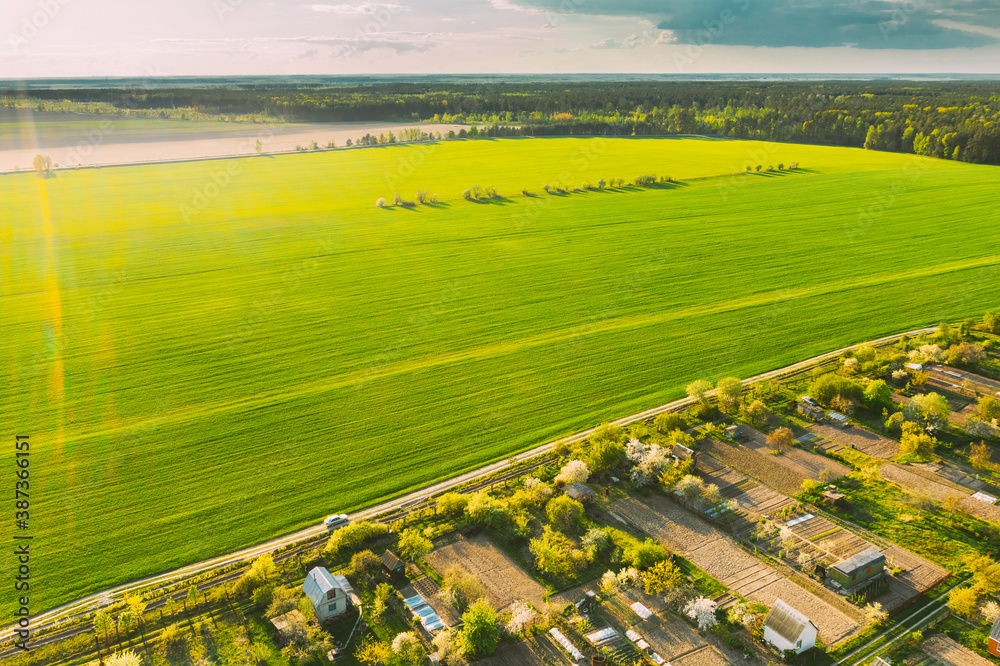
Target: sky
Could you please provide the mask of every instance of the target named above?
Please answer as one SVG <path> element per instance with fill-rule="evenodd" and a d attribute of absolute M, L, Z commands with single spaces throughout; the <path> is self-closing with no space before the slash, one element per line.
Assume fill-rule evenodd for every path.
<path fill-rule="evenodd" d="M 0 9 L 0 78 L 95 76 L 132 76 L 414 73 L 654 73 L 677 74 L 742 73 L 1000 73 L 1000 0 L 403 0 L 354 2 L 275 0 L 3 0 Z"/>

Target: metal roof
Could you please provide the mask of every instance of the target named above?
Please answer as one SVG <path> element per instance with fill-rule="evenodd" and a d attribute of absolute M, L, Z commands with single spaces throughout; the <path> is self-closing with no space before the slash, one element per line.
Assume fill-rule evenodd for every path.
<path fill-rule="evenodd" d="M 994 623 L 988 637 L 995 640 L 1000 641 L 1000 617 Z"/>
<path fill-rule="evenodd" d="M 797 642 L 807 624 L 812 624 L 810 620 L 781 600 L 777 599 L 773 608 L 765 620 L 764 626 L 775 632 L 789 643 L 793 644 Z"/>
<path fill-rule="evenodd" d="M 837 564 L 831 567 L 848 576 L 877 563 L 885 561 L 885 556 L 881 553 L 874 549 L 870 548 L 857 554 L 852 557 Z"/>
<path fill-rule="evenodd" d="M 345 583 L 348 581 L 342 576 L 334 577 L 325 567 L 316 567 L 309 572 L 302 586 L 303 591 L 315 608 L 326 599 L 327 592 L 332 589 L 344 589 L 335 578 L 342 578 Z M 351 587 L 348 583 L 347 588 Z"/>

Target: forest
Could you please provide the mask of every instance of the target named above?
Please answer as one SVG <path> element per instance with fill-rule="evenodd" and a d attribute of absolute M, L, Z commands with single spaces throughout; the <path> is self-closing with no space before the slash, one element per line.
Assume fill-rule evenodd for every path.
<path fill-rule="evenodd" d="M 368 85 L 240 85 L 237 78 L 232 84 L 210 87 L 41 89 L 0 91 L 0 105 L 41 110 L 184 119 L 215 119 L 250 122 L 308 122 L 373 120 L 477 124 L 490 136 L 518 134 L 536 136 L 583 135 L 662 135 L 695 134 L 732 138 L 845 146 L 924 155 L 984 164 L 1000 164 L 1000 85 L 996 82 L 829 81 L 789 82 L 648 81 L 467 83 L 443 82 L 380 82 Z"/>

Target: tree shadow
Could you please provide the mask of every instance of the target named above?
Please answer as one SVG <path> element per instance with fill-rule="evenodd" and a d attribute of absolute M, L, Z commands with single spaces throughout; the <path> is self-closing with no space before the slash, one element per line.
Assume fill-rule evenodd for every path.
<path fill-rule="evenodd" d="M 474 198 L 469 200 L 470 202 L 483 205 L 505 205 L 514 203 L 513 199 L 503 196 L 497 196 L 499 197 L 479 198 Z"/>

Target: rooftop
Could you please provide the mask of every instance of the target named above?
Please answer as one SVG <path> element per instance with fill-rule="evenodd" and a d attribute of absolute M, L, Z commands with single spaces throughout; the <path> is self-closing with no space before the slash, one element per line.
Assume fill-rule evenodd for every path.
<path fill-rule="evenodd" d="M 848 559 L 836 564 L 833 568 L 845 574 L 850 575 L 858 570 L 885 560 L 885 556 L 881 553 L 873 548 L 869 548 L 859 553 Z"/>
<path fill-rule="evenodd" d="M 310 600 L 314 607 L 320 604 L 325 599 L 328 592 L 332 589 L 344 589 L 332 574 L 325 567 L 316 567 L 311 570 L 306 577 L 302 587 L 304 593 Z M 343 578 L 342 575 L 336 578 Z"/>
<path fill-rule="evenodd" d="M 988 637 L 995 640 L 1000 641 L 1000 617 L 994 623 Z"/>
<path fill-rule="evenodd" d="M 386 550 L 381 559 L 381 564 L 390 570 L 395 570 L 400 567 L 404 567 L 405 563 L 397 556 L 389 550 Z"/>
<path fill-rule="evenodd" d="M 773 608 L 765 620 L 764 626 L 775 632 L 789 643 L 793 644 L 798 640 L 807 624 L 812 624 L 810 620 L 781 600 L 777 599 Z"/>

